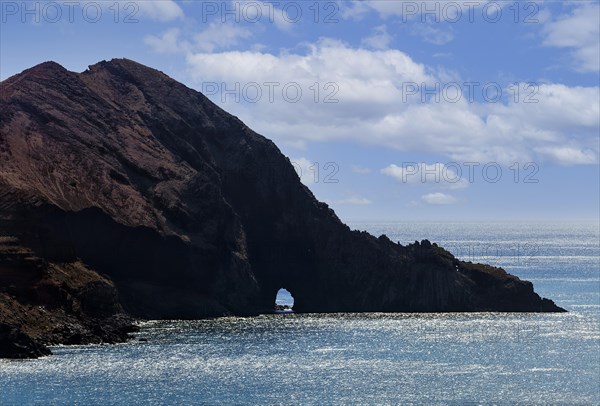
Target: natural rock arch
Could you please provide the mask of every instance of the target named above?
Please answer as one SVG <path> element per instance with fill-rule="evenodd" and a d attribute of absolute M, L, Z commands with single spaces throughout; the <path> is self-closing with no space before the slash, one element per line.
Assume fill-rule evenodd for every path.
<path fill-rule="evenodd" d="M 291 291 L 282 286 L 277 292 L 274 302 L 276 310 L 282 310 L 286 309 L 293 310 L 294 304 L 294 297 Z"/>

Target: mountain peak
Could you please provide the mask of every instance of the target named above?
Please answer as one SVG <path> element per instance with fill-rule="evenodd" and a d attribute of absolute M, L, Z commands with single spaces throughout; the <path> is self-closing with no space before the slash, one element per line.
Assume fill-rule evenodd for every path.
<path fill-rule="evenodd" d="M 42 71 L 49 71 L 47 72 L 56 71 L 61 71 L 59 72 L 65 71 L 67 70 L 63 66 L 58 63 L 54 61 L 45 61 L 29 69 L 29 70 Z"/>
<path fill-rule="evenodd" d="M 24 81 L 45 82 L 49 82 L 53 81 L 57 82 L 62 81 L 61 77 L 68 75 L 74 75 L 75 73 L 69 71 L 61 65 L 53 61 L 46 61 L 23 71 L 8 78 L 1 82 L 0 85 L 2 89 L 0 92 L 0 99 L 7 99 L 13 94 L 15 90 L 23 86 Z M 15 85 L 20 84 L 19 87 Z"/>
<path fill-rule="evenodd" d="M 16 81 L 19 81 L 29 76 L 44 77 L 53 77 L 57 74 L 61 74 L 69 71 L 59 64 L 53 61 L 45 61 L 10 77 L 0 83 L 7 85 Z"/>
<path fill-rule="evenodd" d="M 88 69 L 85 73 L 93 73 L 104 70 L 110 71 L 114 73 L 117 72 L 124 73 L 133 77 L 159 77 L 162 79 L 167 79 L 172 80 L 165 73 L 130 59 L 124 58 L 114 58 L 108 61 L 104 60 L 88 67 Z"/>

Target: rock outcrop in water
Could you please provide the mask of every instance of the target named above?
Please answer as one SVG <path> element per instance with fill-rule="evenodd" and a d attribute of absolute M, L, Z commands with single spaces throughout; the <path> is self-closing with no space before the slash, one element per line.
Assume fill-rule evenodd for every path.
<path fill-rule="evenodd" d="M 407 246 L 347 228 L 327 205 L 316 200 L 299 179 L 290 162 L 271 141 L 259 135 L 199 93 L 152 69 L 126 59 L 98 63 L 79 75 L 49 61 L 1 82 L 0 165 L 0 233 L 5 242 L 0 250 L 0 346 L 22 333 L 37 343 L 73 342 L 115 341 L 124 338 L 127 330 L 124 313 L 143 318 L 200 318 L 231 314 L 250 315 L 273 309 L 276 292 L 283 287 L 293 292 L 296 312 L 401 311 L 411 312 L 486 311 L 563 311 L 552 302 L 535 294 L 531 284 L 494 267 L 461 262 L 439 246 L 425 241 Z M 70 329 L 65 335 L 55 330 Z"/>

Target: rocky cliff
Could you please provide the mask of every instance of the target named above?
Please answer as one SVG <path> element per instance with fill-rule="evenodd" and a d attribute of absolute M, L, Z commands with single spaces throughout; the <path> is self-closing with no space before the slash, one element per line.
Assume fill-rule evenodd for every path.
<path fill-rule="evenodd" d="M 95 64 L 83 73 L 70 72 L 54 62 L 40 64 L 0 83 L 0 234 L 41 263 L 35 281 L 27 264 L 0 255 L 0 300 L 0 338 L 26 333 L 37 324 L 34 314 L 15 321 L 11 306 L 24 306 L 23 314 L 34 312 L 35 304 L 55 303 L 57 295 L 68 295 L 79 304 L 59 304 L 60 311 L 82 321 L 78 325 L 85 330 L 86 320 L 118 316 L 122 306 L 128 314 L 145 318 L 202 318 L 228 314 L 251 315 L 272 309 L 277 289 L 284 287 L 294 294 L 296 312 L 389 311 L 562 311 L 554 303 L 535 294 L 531 284 L 494 267 L 461 262 L 443 249 L 426 241 L 406 246 L 348 228 L 300 182 L 290 162 L 271 141 L 258 134 L 195 91 L 154 70 L 124 58 Z M 28 288 L 58 284 L 56 292 L 30 299 Z M 17 278 L 25 291 L 11 288 Z M 80 297 L 83 291 L 95 298 L 90 302 Z M 86 284 L 76 278 L 86 276 Z M 60 273 L 60 284 L 53 273 Z M 101 308 L 102 317 L 93 313 Z M 103 340 L 102 333 L 92 339 Z"/>
<path fill-rule="evenodd" d="M 80 261 L 54 263 L 41 258 L 29 249 L 22 246 L 16 238 L 8 237 L 0 237 L 0 357 L 28 358 L 51 354 L 46 345 L 55 344 L 84 344 L 121 342 L 127 339 L 129 333 L 136 329 L 131 323 L 131 318 L 124 313 L 118 299 L 118 294 L 113 282 L 93 271 Z"/>

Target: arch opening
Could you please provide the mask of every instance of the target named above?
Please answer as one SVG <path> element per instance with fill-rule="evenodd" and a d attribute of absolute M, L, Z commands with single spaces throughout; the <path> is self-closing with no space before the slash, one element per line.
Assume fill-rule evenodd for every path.
<path fill-rule="evenodd" d="M 282 288 L 278 290 L 275 300 L 274 311 L 281 313 L 286 313 L 293 312 L 294 298 L 292 294 L 286 288 Z"/>

